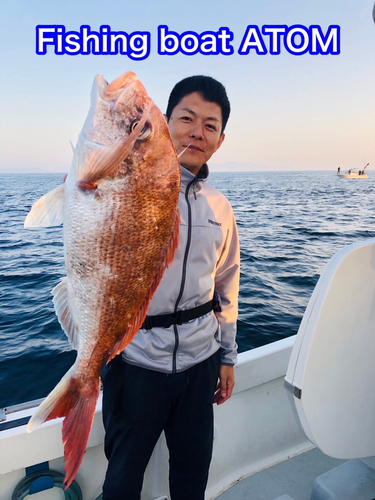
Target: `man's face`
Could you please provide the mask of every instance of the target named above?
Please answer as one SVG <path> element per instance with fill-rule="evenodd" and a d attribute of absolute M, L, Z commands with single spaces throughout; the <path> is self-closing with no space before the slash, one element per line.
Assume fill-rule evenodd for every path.
<path fill-rule="evenodd" d="M 168 123 L 170 135 L 178 155 L 189 145 L 188 149 L 180 156 L 180 163 L 193 174 L 197 175 L 202 165 L 206 163 L 223 142 L 225 135 L 221 133 L 222 127 L 222 114 L 220 106 L 218 104 L 204 100 L 198 92 L 194 92 L 185 96 L 173 110 Z"/>

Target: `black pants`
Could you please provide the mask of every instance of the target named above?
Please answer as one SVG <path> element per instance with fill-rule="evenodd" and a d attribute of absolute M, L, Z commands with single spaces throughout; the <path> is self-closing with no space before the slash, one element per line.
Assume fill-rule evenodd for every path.
<path fill-rule="evenodd" d="M 109 365 L 103 376 L 103 419 L 106 432 L 105 439 L 105 453 L 109 462 L 103 489 L 103 500 L 139 500 L 142 487 L 144 473 L 155 445 L 164 429 L 170 456 L 169 486 L 172 500 L 203 500 L 212 453 L 213 437 L 213 397 L 219 374 L 219 352 L 182 373 L 166 374 L 137 367 L 123 362 L 121 356 L 117 356 Z"/>

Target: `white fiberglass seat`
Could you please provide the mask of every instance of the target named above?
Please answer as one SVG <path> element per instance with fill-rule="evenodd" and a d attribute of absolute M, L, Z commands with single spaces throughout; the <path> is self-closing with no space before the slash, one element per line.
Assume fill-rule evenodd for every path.
<path fill-rule="evenodd" d="M 297 335 L 285 379 L 285 385 L 292 393 L 291 398 L 303 429 L 309 439 L 326 454 L 332 457 L 344 459 L 366 457 L 375 455 L 375 238 L 345 247 L 333 256 L 326 266 L 317 284 L 308 304 Z"/>

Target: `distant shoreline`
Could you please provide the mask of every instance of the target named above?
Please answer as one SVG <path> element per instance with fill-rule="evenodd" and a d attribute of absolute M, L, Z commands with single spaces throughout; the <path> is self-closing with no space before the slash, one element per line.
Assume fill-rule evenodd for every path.
<path fill-rule="evenodd" d="M 302 169 L 298 170 L 292 169 L 273 169 L 260 169 L 238 170 L 225 170 L 210 168 L 210 173 L 266 173 L 288 173 L 311 172 L 336 172 L 338 169 L 329 169 L 325 170 L 317 169 Z M 0 175 L 56 175 L 67 175 L 68 171 L 62 172 L 49 172 L 47 171 L 43 172 L 39 172 L 17 171 L 18 172 L 2 171 L 0 169 Z"/>

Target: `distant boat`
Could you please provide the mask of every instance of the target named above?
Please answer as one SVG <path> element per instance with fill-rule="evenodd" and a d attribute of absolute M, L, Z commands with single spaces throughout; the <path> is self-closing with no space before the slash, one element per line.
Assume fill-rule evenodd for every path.
<path fill-rule="evenodd" d="M 369 164 L 368 162 L 363 169 L 364 170 L 361 170 L 357 168 L 350 169 L 344 173 L 340 173 L 340 169 L 339 168 L 336 174 L 339 178 L 346 179 L 366 179 L 369 177 L 368 176 L 365 172 L 365 170 Z"/>

